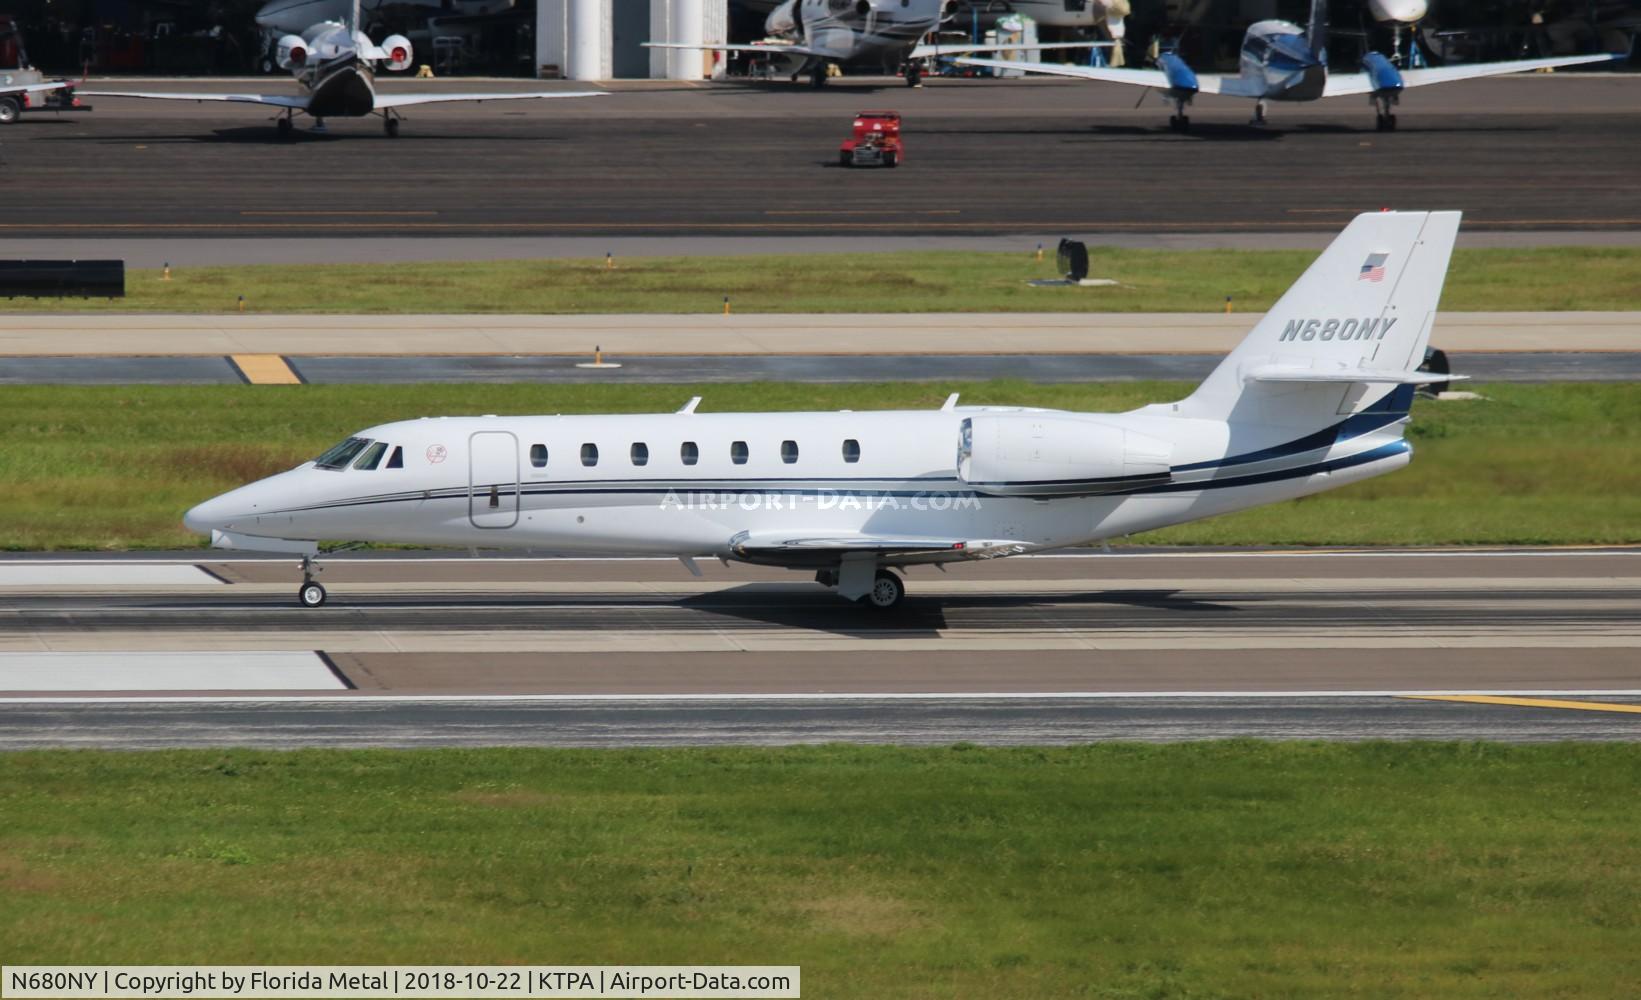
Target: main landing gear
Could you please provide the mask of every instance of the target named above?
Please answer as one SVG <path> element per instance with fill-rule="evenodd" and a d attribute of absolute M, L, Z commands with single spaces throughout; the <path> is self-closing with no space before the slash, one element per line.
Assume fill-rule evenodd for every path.
<path fill-rule="evenodd" d="M 391 138 L 397 138 L 400 130 L 400 118 L 392 109 L 382 111 L 384 131 L 387 136 Z"/>
<path fill-rule="evenodd" d="M 878 611 L 890 611 L 900 606 L 905 597 L 905 586 L 900 576 L 890 570 L 858 565 L 846 565 L 840 569 L 827 569 L 816 572 L 816 582 L 839 591 L 844 598 Z"/>
<path fill-rule="evenodd" d="M 287 140 L 292 137 L 294 129 L 294 124 L 292 119 L 293 111 L 287 110 L 284 114 L 276 119 L 276 124 L 278 136 L 282 140 Z"/>
<path fill-rule="evenodd" d="M 907 86 L 911 88 L 918 88 L 922 86 L 922 67 L 915 63 L 907 65 L 904 75 Z"/>
<path fill-rule="evenodd" d="M 821 89 L 825 87 L 827 82 L 827 69 L 825 64 L 821 63 L 810 70 L 810 85 L 812 89 Z"/>
<path fill-rule="evenodd" d="M 1256 102 L 1253 118 L 1250 120 L 1250 124 L 1256 127 L 1262 127 L 1266 125 L 1266 101 L 1260 100 Z"/>
<path fill-rule="evenodd" d="M 1189 128 L 1189 118 L 1186 113 L 1187 102 L 1183 100 L 1175 100 L 1176 113 L 1169 118 L 1169 125 L 1172 130 L 1185 133 Z"/>
<path fill-rule="evenodd" d="M 1391 111 L 1394 101 L 1390 96 L 1381 96 L 1375 95 L 1373 99 L 1376 115 L 1376 130 L 1382 132 L 1396 130 L 1396 115 Z"/>

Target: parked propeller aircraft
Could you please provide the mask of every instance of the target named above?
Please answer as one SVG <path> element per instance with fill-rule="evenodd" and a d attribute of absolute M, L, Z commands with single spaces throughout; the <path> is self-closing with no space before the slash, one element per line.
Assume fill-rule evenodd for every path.
<path fill-rule="evenodd" d="M 786 0 L 769 13 L 764 28 L 773 41 L 747 44 L 647 42 L 644 47 L 748 53 L 796 63 L 791 79 L 808 74 L 813 88 L 826 86 L 828 63 L 861 59 L 898 60 L 908 86 L 919 86 L 925 61 L 964 53 L 994 51 L 1031 51 L 1108 46 L 1109 42 L 955 45 L 922 44 L 921 39 L 939 26 L 946 0 Z"/>
<path fill-rule="evenodd" d="M 1169 125 L 1183 131 L 1190 123 L 1185 109 L 1199 92 L 1256 100 L 1253 123 L 1265 123 L 1267 101 L 1311 101 L 1326 97 L 1368 95 L 1375 108 L 1377 129 L 1394 130 L 1397 120 L 1392 110 L 1405 88 L 1542 69 L 1609 61 L 1622 57 L 1605 54 L 1533 59 L 1401 70 L 1381 53 L 1369 52 L 1362 59 L 1362 72 L 1329 75 L 1325 50 L 1328 26 L 1326 0 L 1311 0 L 1310 21 L 1304 27 L 1282 20 L 1257 21 L 1245 31 L 1238 76 L 1196 74 L 1175 52 L 1162 52 L 1157 58 L 1157 69 L 1121 69 L 959 57 L 958 64 L 1018 70 L 1139 86 L 1163 91 L 1176 108 Z"/>
<path fill-rule="evenodd" d="M 844 597 L 891 609 L 906 590 L 894 568 L 1000 557 L 1072 546 L 1312 494 L 1399 469 L 1411 460 L 1405 433 L 1414 386 L 1432 377 L 1416 370 L 1424 356 L 1460 219 L 1458 212 L 1386 212 L 1357 216 L 1197 389 L 1185 399 L 1107 415 L 1004 406 L 959 406 L 955 395 L 935 411 L 699 414 L 696 400 L 667 415 L 438 417 L 390 423 L 358 431 L 313 461 L 206 501 L 186 512 L 184 523 L 222 548 L 302 554 L 301 604 L 322 605 L 327 592 L 313 577 L 318 539 L 676 557 L 696 573 L 695 558 L 714 558 L 809 571 Z"/>
<path fill-rule="evenodd" d="M 355 27 L 359 22 L 360 2 L 352 0 L 348 21 L 315 23 L 300 35 L 286 35 L 277 42 L 278 66 L 290 71 L 306 92 L 296 95 L 102 91 L 80 91 L 82 96 L 168 100 L 250 103 L 283 109 L 277 120 L 281 137 L 292 134 L 294 114 L 303 113 L 315 118 L 314 131 L 324 131 L 324 118 L 381 115 L 386 134 L 397 137 L 402 107 L 441 103 L 607 96 L 602 91 L 382 94 L 375 90 L 374 66 L 379 62 L 391 71 L 401 71 L 412 65 L 413 51 L 409 40 L 399 35 L 388 36 L 379 47 Z"/>

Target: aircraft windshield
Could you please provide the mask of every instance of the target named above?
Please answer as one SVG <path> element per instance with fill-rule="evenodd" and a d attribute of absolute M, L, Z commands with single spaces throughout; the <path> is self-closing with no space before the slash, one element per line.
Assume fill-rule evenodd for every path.
<path fill-rule="evenodd" d="M 320 469 L 339 470 L 346 468 L 349 462 L 353 459 L 370 444 L 370 439 L 354 437 L 350 437 L 324 453 L 315 460 L 315 466 Z"/>

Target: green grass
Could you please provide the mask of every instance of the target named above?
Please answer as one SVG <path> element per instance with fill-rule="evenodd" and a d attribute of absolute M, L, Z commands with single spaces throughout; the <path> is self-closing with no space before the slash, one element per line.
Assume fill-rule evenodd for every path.
<path fill-rule="evenodd" d="M 1218 312 L 1230 295 L 1239 310 L 1267 309 L 1317 255 L 1310 251 L 1163 251 L 1093 248 L 1091 273 L 1121 281 L 1115 288 L 1030 288 L 1026 280 L 1054 276 L 1053 256 L 1038 264 L 1031 253 L 918 252 L 625 259 L 612 271 L 601 261 L 580 260 L 178 268 L 168 283 L 155 271 L 131 271 L 124 300 L 11 300 L 0 307 L 13 311 L 233 312 L 244 295 L 249 312 L 285 313 L 714 313 L 728 294 L 736 311 L 754 313 L 816 312 L 1053 311 Z M 1641 248 L 1536 248 L 1457 250 L 1441 308 L 1462 311 L 1641 309 Z"/>
<path fill-rule="evenodd" d="M 1641 976 L 1641 749 L 1632 744 L 1232 744 L 1108 745 L 1061 749 L 869 748 L 223 752 L 27 752 L 0 757 L 0 953 L 7 964 L 378 963 L 800 964 L 806 998 L 1631 997 Z"/>
<path fill-rule="evenodd" d="M 698 389 L 686 386 L 546 386 L 515 385 L 111 387 L 9 386 L 0 393 L 0 518 L 5 546 L 14 549 L 109 549 L 182 547 L 201 543 L 178 522 L 183 511 L 202 499 L 309 459 L 353 431 L 378 423 L 426 415 L 671 411 Z M 1483 385 L 1484 402 L 1417 403 L 1410 433 L 1416 452 L 1411 468 L 1334 492 L 1138 536 L 1143 543 L 1308 544 L 1641 543 L 1641 385 Z M 702 411 L 936 407 L 949 391 L 962 391 L 964 402 L 1029 404 L 1107 413 L 1183 396 L 1190 389 L 1178 384 L 1061 385 L 991 382 L 970 384 L 805 385 L 760 383 L 708 387 Z"/>

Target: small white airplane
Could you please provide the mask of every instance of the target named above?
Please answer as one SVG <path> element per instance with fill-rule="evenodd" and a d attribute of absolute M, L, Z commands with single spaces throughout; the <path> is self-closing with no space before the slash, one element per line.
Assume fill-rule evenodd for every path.
<path fill-rule="evenodd" d="M 382 94 L 375 90 L 374 65 L 380 62 L 388 71 L 401 71 L 412 65 L 413 53 L 410 41 L 401 35 L 389 35 L 378 47 L 359 29 L 360 1 L 352 0 L 349 18 L 346 22 L 320 22 L 302 33 L 283 36 L 277 43 L 277 64 L 291 72 L 306 92 L 296 95 L 99 91 L 81 91 L 81 96 L 257 104 L 282 109 L 277 121 L 280 137 L 288 137 L 293 131 L 293 116 L 299 112 L 315 119 L 314 131 L 325 131 L 324 118 L 381 115 L 386 134 L 397 137 L 402 107 L 442 103 L 608 96 L 602 91 Z"/>
<path fill-rule="evenodd" d="M 1380 52 L 1365 53 L 1360 73 L 1330 74 L 1327 67 L 1327 0 L 1311 0 L 1309 23 L 1304 27 L 1282 20 L 1258 21 L 1247 28 L 1240 53 L 1240 74 L 1232 76 L 1197 74 L 1174 52 L 1163 52 L 1156 58 L 1157 69 L 1122 69 L 958 57 L 956 63 L 1127 84 L 1159 90 L 1176 106 L 1169 125 L 1183 131 L 1189 124 L 1186 108 L 1198 93 L 1218 94 L 1255 100 L 1254 124 L 1264 124 L 1267 101 L 1311 101 L 1326 97 L 1367 95 L 1376 110 L 1376 126 L 1381 131 L 1394 130 L 1397 121 L 1391 109 L 1398 104 L 1403 89 L 1468 79 L 1623 59 L 1609 54 L 1546 58 L 1401 70 Z"/>
<path fill-rule="evenodd" d="M 919 87 L 925 62 L 963 53 L 997 51 L 1031 51 L 1109 46 L 1109 42 L 954 45 L 924 44 L 921 40 L 940 25 L 947 0 L 786 0 L 770 12 L 765 21 L 765 31 L 774 41 L 747 44 L 647 42 L 645 48 L 702 50 L 750 54 L 796 63 L 790 77 L 795 81 L 807 73 L 814 88 L 825 87 L 828 63 L 861 59 L 898 60 L 908 86 Z"/>
<path fill-rule="evenodd" d="M 699 396 L 672 415 L 439 417 L 388 423 L 359 431 L 308 463 L 205 501 L 187 512 L 183 522 L 222 548 L 302 555 L 301 605 L 324 604 L 326 589 L 313 578 L 319 539 L 673 557 L 698 574 L 694 559 L 711 558 L 810 571 L 844 597 L 886 610 L 901 602 L 906 588 L 893 568 L 995 558 L 1083 544 L 1313 494 L 1400 469 L 1412 456 L 1404 434 L 1415 386 L 1433 379 L 1420 370 L 1461 217 L 1458 212 L 1387 212 L 1358 215 L 1197 389 L 1185 399 L 1121 413 L 1081 413 L 1011 406 L 959 406 L 955 395 L 936 411 L 699 414 Z"/>

